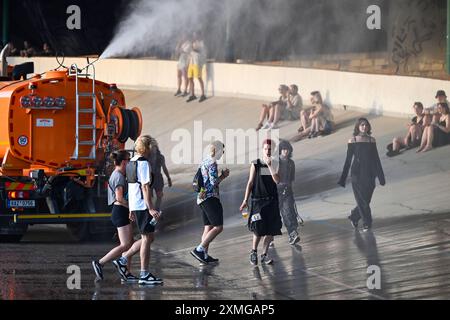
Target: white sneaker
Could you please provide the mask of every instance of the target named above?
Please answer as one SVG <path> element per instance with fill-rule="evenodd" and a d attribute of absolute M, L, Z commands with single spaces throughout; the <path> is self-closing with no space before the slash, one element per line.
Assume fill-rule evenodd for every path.
<path fill-rule="evenodd" d="M 271 127 L 271 123 L 270 122 L 266 122 L 262 128 L 263 129 L 269 129 Z"/>

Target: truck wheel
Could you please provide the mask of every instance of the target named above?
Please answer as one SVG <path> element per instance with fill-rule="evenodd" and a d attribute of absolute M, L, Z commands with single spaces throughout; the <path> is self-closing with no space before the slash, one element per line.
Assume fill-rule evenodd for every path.
<path fill-rule="evenodd" d="M 90 232 L 89 223 L 87 222 L 72 222 L 74 223 L 69 223 L 68 222 L 67 227 L 72 235 L 75 239 L 76 241 L 83 242 L 90 240 L 90 236 L 91 236 Z"/>

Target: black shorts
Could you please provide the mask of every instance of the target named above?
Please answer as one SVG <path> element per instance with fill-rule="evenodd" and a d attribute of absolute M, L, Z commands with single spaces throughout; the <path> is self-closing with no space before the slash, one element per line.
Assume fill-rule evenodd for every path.
<path fill-rule="evenodd" d="M 150 215 L 148 210 L 140 210 L 138 211 L 133 211 L 136 217 L 136 221 L 140 234 L 147 234 L 152 233 L 155 231 L 155 227 L 148 223 L 154 218 Z"/>
<path fill-rule="evenodd" d="M 151 187 L 152 193 L 153 191 L 153 190 L 157 193 L 163 191 L 164 185 L 164 180 L 162 175 L 156 175 L 155 174 L 153 183 Z"/>
<path fill-rule="evenodd" d="M 119 228 L 127 225 L 130 224 L 129 215 L 129 209 L 123 206 L 119 205 L 113 205 L 111 218 L 113 225 L 117 228 Z"/>
<path fill-rule="evenodd" d="M 200 204 L 200 208 L 202 209 L 202 213 L 204 225 L 221 226 L 223 225 L 223 208 L 219 199 L 215 197 L 211 197 L 204 201 Z"/>

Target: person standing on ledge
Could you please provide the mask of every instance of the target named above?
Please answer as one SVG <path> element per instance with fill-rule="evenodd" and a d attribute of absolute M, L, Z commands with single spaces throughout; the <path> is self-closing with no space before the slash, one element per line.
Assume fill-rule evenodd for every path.
<path fill-rule="evenodd" d="M 347 155 L 341 177 L 338 183 L 340 186 L 345 187 L 346 180 L 351 165 L 351 176 L 352 186 L 357 205 L 352 211 L 348 218 L 351 222 L 352 226 L 357 229 L 359 220 L 362 219 L 363 223 L 363 231 L 368 231 L 372 226 L 372 218 L 370 204 L 375 187 L 375 179 L 377 176 L 381 185 L 385 186 L 385 178 L 376 145 L 376 141 L 371 135 L 371 126 L 369 122 L 366 118 L 361 118 L 356 122 L 354 130 L 353 138 L 349 139 L 348 144 Z"/>

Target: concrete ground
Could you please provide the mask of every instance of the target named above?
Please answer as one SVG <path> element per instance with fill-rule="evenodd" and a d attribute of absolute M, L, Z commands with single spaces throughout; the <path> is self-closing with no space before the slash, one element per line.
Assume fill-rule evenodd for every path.
<path fill-rule="evenodd" d="M 156 137 L 167 160 L 174 187 L 165 189 L 163 219 L 158 228 L 151 265 L 151 271 L 165 279 L 164 286 L 149 288 L 121 284 L 111 265 L 105 266 L 105 281 L 95 283 L 90 261 L 109 251 L 111 243 L 80 244 L 73 241 L 65 229 L 59 226 L 32 226 L 20 244 L 2 244 L 0 254 L 0 299 L 192 299 L 199 300 L 222 299 L 450 299 L 450 293 L 450 209 L 450 161 L 450 145 L 422 154 L 410 150 L 394 158 L 384 156 L 386 146 L 394 136 L 404 134 L 406 119 L 368 115 L 376 138 L 387 182 L 383 188 L 377 184 L 372 203 L 374 231 L 366 233 L 354 231 L 346 218 L 354 203 L 351 185 L 344 189 L 337 185 L 346 153 L 347 140 L 351 135 L 355 119 L 363 114 L 354 111 L 334 110 L 338 130 L 330 136 L 293 143 L 296 167 L 295 195 L 300 214 L 305 219 L 305 226 L 300 229 L 302 239 L 298 246 L 287 245 L 286 232 L 275 240 L 275 247 L 269 250 L 276 263 L 270 266 L 252 267 L 248 260 L 252 236 L 239 212 L 250 165 L 226 163 L 220 166 L 230 168 L 231 176 L 220 185 L 225 218 L 225 230 L 211 246 L 210 253 L 221 260 L 218 266 L 200 266 L 188 253 L 199 242 L 202 229 L 199 211 L 190 185 L 197 165 L 195 161 L 190 164 L 175 164 L 172 152 L 180 143 L 171 139 L 175 129 L 184 128 L 194 133 L 194 121 L 202 121 L 203 133 L 208 129 L 249 129 L 256 125 L 261 101 L 213 97 L 202 103 L 195 101 L 189 104 L 167 92 L 126 90 L 127 106 L 140 106 L 144 117 L 144 133 Z M 66 285 L 68 265 L 81 266 L 81 290 L 69 290 Z M 290 138 L 299 124 L 285 122 L 280 129 L 281 138 Z M 367 285 L 374 265 L 380 273 L 379 287 L 369 289 Z M 138 257 L 132 266 L 138 270 Z"/>

